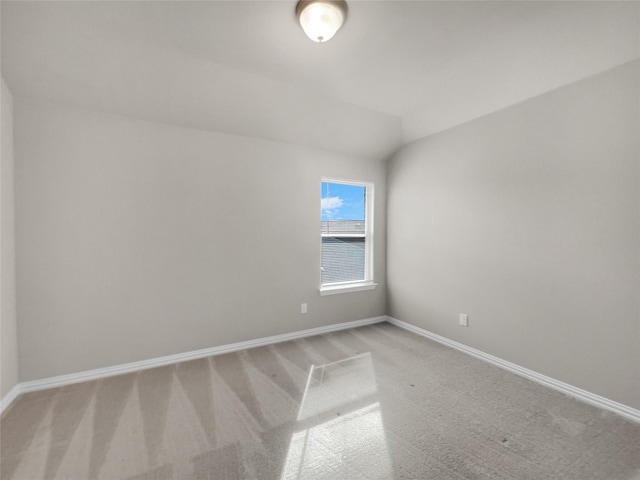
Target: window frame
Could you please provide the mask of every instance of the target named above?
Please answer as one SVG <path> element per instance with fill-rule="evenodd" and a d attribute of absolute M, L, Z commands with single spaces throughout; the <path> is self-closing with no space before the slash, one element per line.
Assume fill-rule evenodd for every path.
<path fill-rule="evenodd" d="M 364 237 L 365 251 L 364 280 L 349 281 L 329 283 L 322 283 L 322 239 L 326 237 L 335 237 L 335 235 L 329 234 L 323 234 L 321 228 L 320 241 L 320 284 L 319 291 L 321 296 L 352 292 L 363 291 L 375 289 L 377 285 L 374 281 L 374 183 L 365 181 L 359 181 L 328 177 L 322 177 L 320 185 L 321 195 L 322 200 L 322 183 L 334 183 L 338 184 L 356 186 L 365 188 L 365 205 L 364 234 L 348 234 L 344 236 L 356 238 Z M 322 209 L 321 211 L 321 223 L 322 221 Z"/>

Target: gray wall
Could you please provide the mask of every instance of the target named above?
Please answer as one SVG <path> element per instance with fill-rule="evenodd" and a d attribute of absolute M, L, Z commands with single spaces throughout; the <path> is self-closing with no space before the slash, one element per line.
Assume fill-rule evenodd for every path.
<path fill-rule="evenodd" d="M 15 115 L 17 251 L 20 381 L 25 381 L 129 362 L 385 314 L 385 164 L 292 145 L 166 125 L 15 98 Z M 381 285 L 374 291 L 320 297 L 320 177 L 326 176 L 375 182 L 376 241 L 375 278 Z M 300 315 L 300 303 L 308 302 L 309 314 Z"/>
<path fill-rule="evenodd" d="M 16 299 L 15 254 L 14 206 L 14 180 L 13 121 L 13 98 L 3 78 L 1 82 L 0 105 L 1 114 L 0 125 L 0 140 L 1 145 L 0 160 L 0 269 L 1 273 L 0 284 L 0 399 L 4 397 L 18 382 L 18 360 L 16 326 Z"/>
<path fill-rule="evenodd" d="M 387 187 L 388 197 L 388 312 L 391 316 L 578 387 L 640 409 L 640 293 L 639 62 L 634 62 L 405 146 L 390 162 Z M 458 313 L 469 313 L 469 328 L 458 327 Z"/>

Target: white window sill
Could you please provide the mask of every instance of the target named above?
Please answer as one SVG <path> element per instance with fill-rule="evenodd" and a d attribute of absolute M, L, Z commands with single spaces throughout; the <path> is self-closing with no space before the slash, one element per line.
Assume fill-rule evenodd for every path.
<path fill-rule="evenodd" d="M 372 290 L 376 288 L 378 284 L 371 282 L 355 282 L 353 283 L 337 284 L 329 285 L 325 285 L 320 287 L 320 295 L 322 296 L 355 292 L 363 291 Z"/>

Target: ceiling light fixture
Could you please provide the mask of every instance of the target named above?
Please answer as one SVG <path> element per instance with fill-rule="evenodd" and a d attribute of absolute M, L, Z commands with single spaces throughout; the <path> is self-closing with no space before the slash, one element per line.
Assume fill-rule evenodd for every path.
<path fill-rule="evenodd" d="M 347 11 L 347 5 L 345 0 L 301 0 L 297 3 L 296 12 L 299 22 L 307 36 L 315 42 L 325 42 L 332 38 L 342 25 L 346 17 Z"/>

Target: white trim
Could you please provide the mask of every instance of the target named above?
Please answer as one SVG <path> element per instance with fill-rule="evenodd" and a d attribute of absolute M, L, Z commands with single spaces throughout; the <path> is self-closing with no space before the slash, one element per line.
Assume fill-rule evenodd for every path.
<path fill-rule="evenodd" d="M 331 177 L 321 177 L 321 197 L 322 195 L 322 183 L 331 183 L 355 186 L 365 187 L 365 204 L 364 235 L 357 234 L 359 238 L 365 237 L 365 253 L 364 278 L 363 283 L 373 284 L 374 276 L 374 183 L 367 181 L 357 181 L 333 178 Z M 331 288 L 322 285 L 322 281 L 320 278 L 321 287 L 320 289 L 321 295 L 329 295 L 333 293 L 322 293 L 325 291 L 330 292 Z M 368 288 L 364 288 L 357 290 L 347 290 L 332 292 L 335 293 L 345 293 L 349 291 L 372 290 L 375 286 Z M 337 233 L 327 236 L 345 236 Z M 320 257 L 320 270 L 322 261 Z M 326 236 L 321 233 L 321 238 Z"/>
<path fill-rule="evenodd" d="M 0 401 L 0 416 L 4 412 L 19 395 L 23 392 L 21 384 L 16 384 Z"/>
<path fill-rule="evenodd" d="M 4 412 L 20 394 L 24 393 L 102 378 L 216 355 L 327 333 L 374 324 L 386 321 L 399 327 L 490 363 L 518 375 L 600 408 L 610 411 L 640 424 L 640 410 L 630 407 L 546 376 L 433 333 L 389 316 L 381 316 L 366 319 L 336 324 L 231 344 L 172 355 L 120 365 L 20 383 L 14 386 L 0 401 L 0 414 Z"/>
<path fill-rule="evenodd" d="M 628 406 L 576 387 L 520 366 L 441 336 L 397 319 L 387 316 L 388 322 L 394 325 L 462 352 L 485 361 L 508 371 L 558 391 L 589 404 L 615 413 L 640 424 L 640 411 Z"/>
<path fill-rule="evenodd" d="M 321 238 L 331 238 L 335 237 L 346 238 L 364 238 L 366 241 L 366 234 L 362 233 L 361 235 L 360 233 L 354 234 L 347 234 L 340 232 L 336 232 L 332 233 L 323 233 L 321 234 Z"/>
<path fill-rule="evenodd" d="M 18 389 L 16 394 L 2 403 L 3 409 L 9 405 L 19 393 L 23 393 L 51 388 L 123 374 L 176 363 L 262 346 L 293 340 L 311 336 L 379 323 L 388 320 L 384 315 L 365 319 L 335 324 L 246 341 L 198 350 L 119 365 L 25 382 L 17 385 L 12 391 Z"/>
<path fill-rule="evenodd" d="M 322 286 L 319 291 L 320 295 L 322 296 L 346 293 L 362 291 L 372 290 L 376 288 L 378 284 L 370 282 L 359 282 L 355 283 L 326 284 Z"/>

